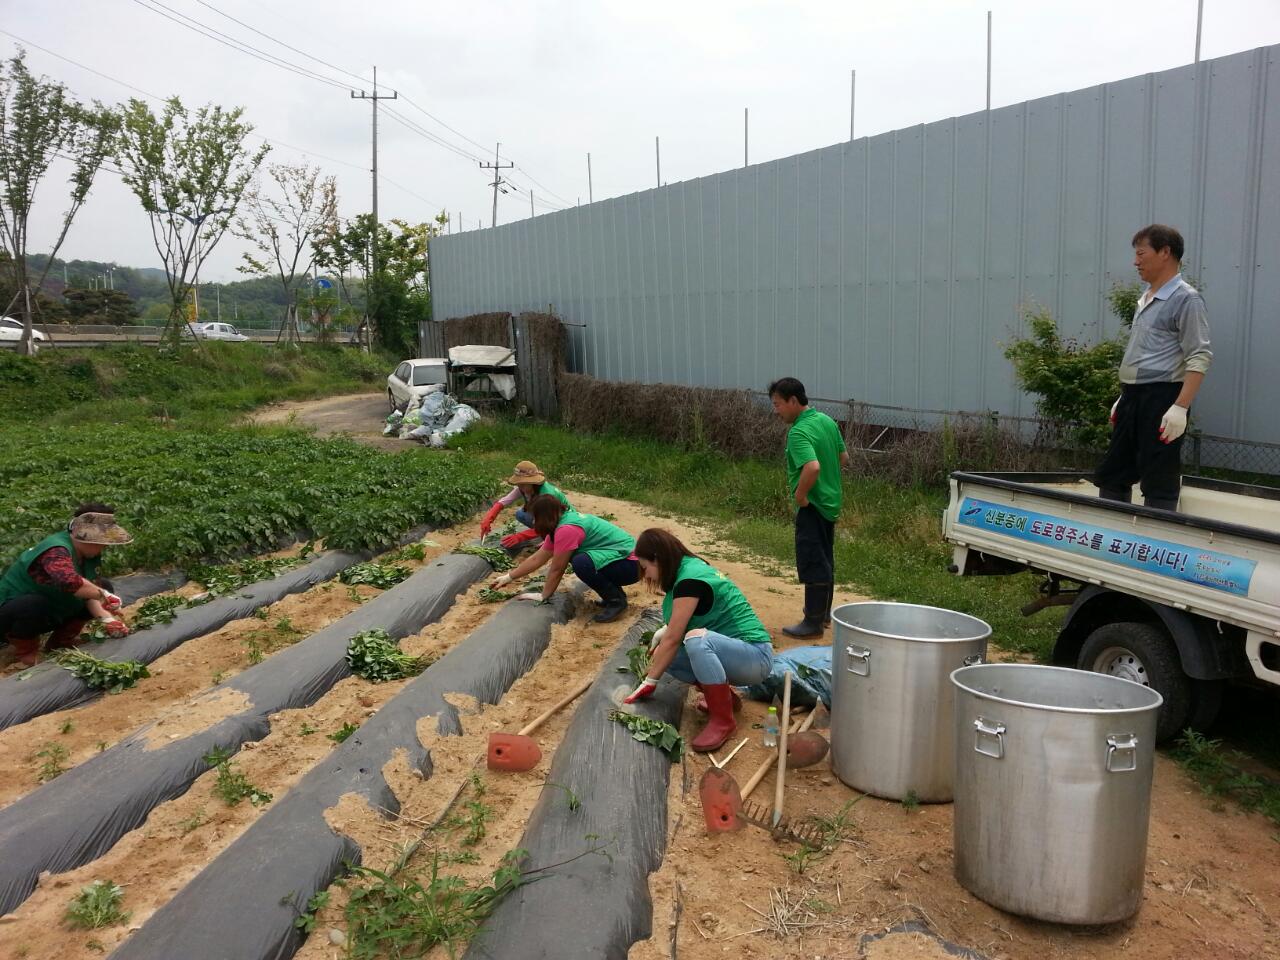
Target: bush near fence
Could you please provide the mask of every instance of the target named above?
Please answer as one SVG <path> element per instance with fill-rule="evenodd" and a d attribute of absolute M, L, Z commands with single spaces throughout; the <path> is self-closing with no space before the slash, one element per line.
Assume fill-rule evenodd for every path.
<path fill-rule="evenodd" d="M 767 406 L 763 406 L 750 391 L 662 384 L 642 384 L 600 380 L 586 375 L 564 373 L 560 379 L 561 420 L 571 429 L 595 433 L 612 433 L 655 439 L 690 449 L 710 449 L 730 457 L 777 457 L 785 444 L 785 427 Z"/>
<path fill-rule="evenodd" d="M 1088 469 L 1097 458 L 1097 452 L 1070 448 L 1065 431 L 1046 421 L 1027 439 L 1025 422 L 1016 427 L 1002 426 L 997 418 L 963 413 L 926 428 L 917 422 L 890 426 L 860 403 L 816 404 L 835 413 L 851 456 L 851 473 L 906 485 L 942 485 L 953 470 L 990 470 L 1013 471 Z M 761 393 L 743 390 L 605 381 L 581 374 L 562 374 L 560 392 L 562 420 L 570 429 L 593 433 L 612 433 L 657 440 L 689 449 L 709 449 L 733 458 L 780 458 L 785 447 L 786 427 L 776 416 Z"/>

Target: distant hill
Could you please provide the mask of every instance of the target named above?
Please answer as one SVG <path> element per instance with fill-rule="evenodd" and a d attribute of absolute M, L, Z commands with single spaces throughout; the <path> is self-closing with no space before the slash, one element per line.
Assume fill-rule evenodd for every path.
<path fill-rule="evenodd" d="M 104 275 L 113 289 L 127 293 L 136 303 L 143 319 L 164 319 L 169 313 L 169 293 L 165 271 L 154 267 L 131 267 L 112 262 L 81 260 L 63 260 L 56 257 L 42 290 L 49 296 L 60 300 L 66 287 L 86 289 L 102 284 Z M 211 319 L 215 316 L 220 302 L 222 319 L 247 326 L 275 326 L 283 320 L 286 304 L 279 280 L 270 278 L 254 278 L 227 283 L 202 283 L 200 289 L 201 312 Z M 28 257 L 30 269 L 40 271 L 48 261 L 47 255 L 39 254 Z M 363 295 L 360 283 L 348 283 L 357 306 L 362 306 Z"/>

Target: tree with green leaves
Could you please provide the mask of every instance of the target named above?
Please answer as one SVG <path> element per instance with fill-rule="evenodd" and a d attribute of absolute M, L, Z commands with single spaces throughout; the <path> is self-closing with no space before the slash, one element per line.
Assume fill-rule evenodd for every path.
<path fill-rule="evenodd" d="M 245 193 L 243 206 L 246 213 L 237 219 L 234 234 L 252 244 L 254 250 L 243 253 L 244 264 L 238 270 L 252 276 L 278 278 L 287 303 L 286 314 L 277 342 L 297 344 L 299 340 L 297 317 L 299 302 L 297 287 L 300 280 L 305 280 L 316 258 L 315 240 L 333 233 L 337 223 L 337 198 L 335 177 L 322 177 L 320 167 L 283 163 L 268 165 L 265 171 L 273 187 L 256 180 Z"/>
<path fill-rule="evenodd" d="M 24 330 L 19 345 L 19 353 L 34 354 L 33 322 L 41 290 L 54 254 L 59 250 L 103 163 L 112 152 L 119 120 L 115 113 L 96 102 L 88 108 L 69 96 L 63 84 L 31 74 L 25 63 L 25 51 L 21 50 L 6 63 L 0 63 L 0 239 L 8 256 L 7 265 L 12 274 L 12 293 L 2 313 L 16 310 L 22 318 Z M 29 220 L 38 186 L 57 157 L 70 162 L 68 203 L 44 268 L 32 282 L 28 264 Z"/>
<path fill-rule="evenodd" d="M 71 322 L 78 324 L 94 324 L 127 325 L 135 323 L 141 313 L 132 298 L 124 290 L 67 288 L 62 293 Z"/>
<path fill-rule="evenodd" d="M 378 272 L 370 277 L 369 255 L 374 231 L 371 214 L 361 214 L 347 222 L 346 228 L 323 238 L 317 245 L 317 265 L 338 273 L 343 296 L 348 296 L 348 289 L 342 277 L 353 268 L 363 281 L 368 305 L 365 323 L 373 339 L 394 352 L 409 354 L 416 350 L 418 321 L 430 318 L 430 298 L 427 279 L 427 259 L 430 240 L 441 233 L 448 216 L 443 212 L 430 222 L 415 224 L 393 218 L 389 225 L 379 224 L 377 231 Z"/>
<path fill-rule="evenodd" d="M 170 297 L 169 319 L 164 332 L 174 349 L 180 344 L 183 327 L 189 328 L 190 320 L 185 316 L 187 299 L 198 282 L 199 269 L 231 225 L 241 199 L 270 148 L 265 144 L 252 152 L 245 142 L 253 128 L 242 120 L 243 108 L 226 109 L 210 104 L 190 112 L 177 97 L 171 97 L 158 117 L 146 103 L 132 98 L 123 112 L 119 158 L 124 180 L 137 197 L 150 220 L 154 245 L 164 265 Z"/>

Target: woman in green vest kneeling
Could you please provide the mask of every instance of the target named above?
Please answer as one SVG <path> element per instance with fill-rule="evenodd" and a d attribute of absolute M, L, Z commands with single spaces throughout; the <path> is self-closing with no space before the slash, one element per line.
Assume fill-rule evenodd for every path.
<path fill-rule="evenodd" d="M 653 636 L 651 663 L 645 681 L 623 702 L 630 703 L 651 696 L 664 672 L 681 681 L 699 686 L 705 697 L 708 714 L 707 726 L 690 742 L 693 750 L 705 753 L 719 749 L 736 730 L 734 687 L 761 683 L 770 674 L 773 652 L 770 636 L 738 587 L 691 551 L 674 534 L 662 529 L 650 528 L 637 539 L 636 556 L 646 581 L 665 594 L 662 606 L 663 625 Z"/>
<path fill-rule="evenodd" d="M 520 461 L 507 481 L 512 487 L 508 493 L 494 503 L 482 519 L 481 528 L 482 538 L 488 535 L 496 518 L 504 507 L 520 502 L 515 512 L 516 520 L 530 529 L 508 535 L 500 541 L 503 548 L 514 549 L 539 536 L 534 529 L 530 506 L 533 498 L 544 494 L 553 496 L 571 510 L 571 505 L 563 492 L 547 480 L 542 471 L 531 461 Z"/>
<path fill-rule="evenodd" d="M 106 546 L 128 544 L 133 538 L 115 522 L 113 510 L 101 503 L 81 504 L 66 529 L 53 534 L 22 553 L 0 579 L 0 636 L 13 646 L 18 659 L 27 664 L 38 663 L 40 634 L 51 632 L 48 649 L 75 645 L 90 618 L 102 620 L 111 636 L 125 636 L 129 631 L 117 615 L 122 600 L 112 592 L 110 583 L 97 577 L 101 554 Z"/>
<path fill-rule="evenodd" d="M 638 582 L 639 570 L 634 554 L 635 540 L 623 530 L 603 519 L 572 510 L 553 495 L 543 494 L 532 499 L 530 510 L 534 531 L 544 539 L 540 549 L 508 573 L 497 577 L 493 583 L 496 589 L 531 574 L 549 561 L 550 565 L 542 590 L 521 594 L 517 600 L 548 600 L 553 596 L 567 567 L 571 566 L 577 577 L 601 596 L 603 606 L 593 620 L 603 623 L 613 621 L 626 609 L 628 600 L 622 587 Z"/>

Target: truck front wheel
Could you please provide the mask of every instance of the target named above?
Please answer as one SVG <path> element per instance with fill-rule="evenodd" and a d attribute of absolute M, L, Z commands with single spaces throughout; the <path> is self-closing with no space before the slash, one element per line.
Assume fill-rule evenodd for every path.
<path fill-rule="evenodd" d="M 1173 739 L 1187 727 L 1191 719 L 1193 704 L 1192 680 L 1182 671 L 1180 656 L 1172 639 L 1160 626 L 1139 622 L 1117 622 L 1104 625 L 1093 631 L 1082 646 L 1077 662 L 1079 669 L 1115 676 L 1143 684 L 1156 690 L 1164 699 L 1157 724 L 1157 741 L 1162 743 Z"/>

